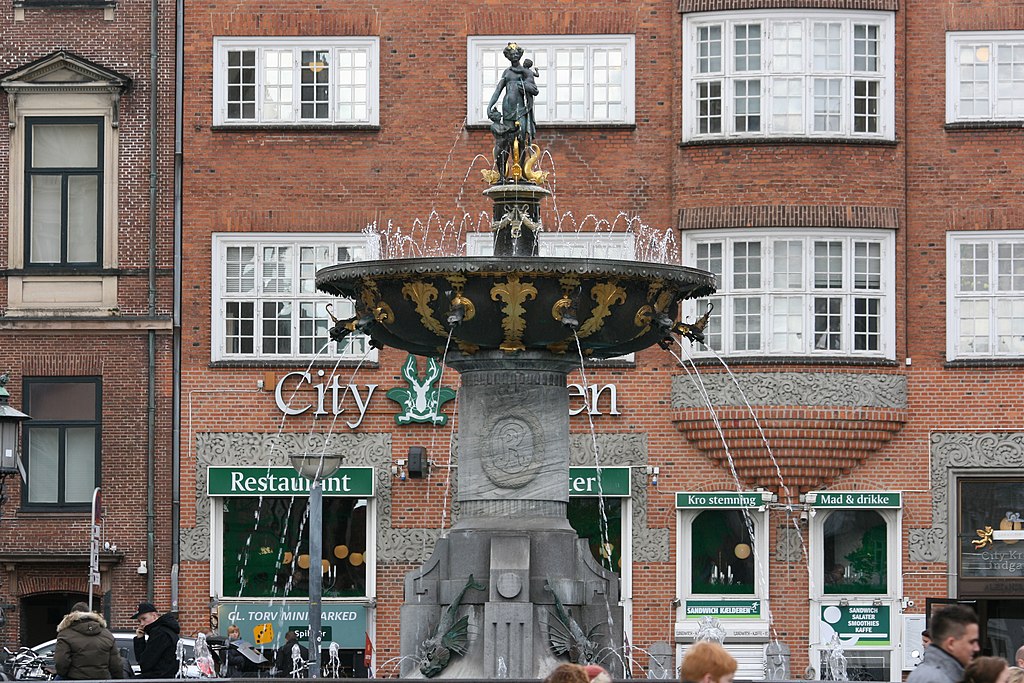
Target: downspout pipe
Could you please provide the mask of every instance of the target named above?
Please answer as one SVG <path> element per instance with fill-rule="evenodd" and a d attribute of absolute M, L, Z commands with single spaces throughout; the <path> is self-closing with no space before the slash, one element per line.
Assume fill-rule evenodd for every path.
<path fill-rule="evenodd" d="M 172 371 L 172 451 L 171 456 L 172 478 L 171 537 L 171 611 L 177 613 L 179 609 L 180 521 L 180 468 L 181 446 L 180 437 L 181 415 L 181 308 L 182 248 L 183 118 L 184 0 L 175 0 L 175 63 L 174 128 L 173 271 Z"/>
<path fill-rule="evenodd" d="M 149 251 L 148 274 L 148 315 L 150 319 L 150 328 L 148 333 L 147 426 L 147 502 L 146 525 L 147 543 L 146 552 L 148 568 L 146 596 L 151 603 L 154 599 L 155 577 L 155 463 L 156 419 L 156 332 L 153 327 L 156 317 L 157 220 L 158 180 L 158 71 L 159 49 L 158 31 L 159 25 L 158 0 L 151 0 L 150 25 L 150 64 L 149 81 L 150 91 L 149 114 L 149 150 L 150 154 L 149 197 Z"/>

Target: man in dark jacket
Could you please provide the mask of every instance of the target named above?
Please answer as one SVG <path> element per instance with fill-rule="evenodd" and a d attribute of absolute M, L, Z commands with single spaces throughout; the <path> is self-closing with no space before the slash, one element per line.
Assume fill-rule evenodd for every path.
<path fill-rule="evenodd" d="M 120 654 L 114 638 L 107 628 L 105 620 L 98 614 L 92 612 L 84 602 L 74 604 L 71 612 L 64 617 L 58 626 L 54 658 L 56 673 L 62 679 L 78 680 L 122 678 L 124 676 Z"/>
<path fill-rule="evenodd" d="M 160 616 L 153 604 L 143 601 L 132 618 L 137 619 L 139 624 L 132 644 L 140 667 L 140 678 L 155 679 L 175 678 L 178 672 L 177 645 L 179 638 L 180 628 L 175 616 L 169 613 Z"/>
<path fill-rule="evenodd" d="M 308 649 L 299 643 L 297 633 L 293 630 L 289 630 L 285 636 L 285 642 L 277 651 L 275 659 L 276 677 L 306 677 L 305 665 L 309 658 Z"/>
<path fill-rule="evenodd" d="M 907 683 L 957 683 L 963 679 L 964 669 L 979 651 L 979 629 L 977 616 L 973 610 L 963 605 L 954 605 L 936 611 L 931 617 L 928 629 L 931 633 L 932 643 L 925 648 L 922 661 L 907 678 Z"/>

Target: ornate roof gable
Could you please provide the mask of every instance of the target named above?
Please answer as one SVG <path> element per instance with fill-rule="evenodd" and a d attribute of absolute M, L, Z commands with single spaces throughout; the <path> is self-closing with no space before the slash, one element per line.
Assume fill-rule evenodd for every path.
<path fill-rule="evenodd" d="M 6 73 L 0 76 L 0 87 L 10 94 L 49 92 L 100 92 L 121 93 L 131 85 L 131 78 L 66 51 L 57 51 Z"/>

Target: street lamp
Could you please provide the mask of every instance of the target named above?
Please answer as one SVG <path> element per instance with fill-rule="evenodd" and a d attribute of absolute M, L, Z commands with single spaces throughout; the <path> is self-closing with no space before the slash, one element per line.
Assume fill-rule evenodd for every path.
<path fill-rule="evenodd" d="M 6 500 L 3 491 L 5 481 L 8 476 L 18 473 L 18 447 L 19 439 L 18 435 L 20 423 L 26 419 L 30 419 L 28 415 L 12 407 L 8 403 L 10 395 L 5 386 L 8 380 L 8 375 L 4 374 L 0 376 L 0 506 Z"/>
<path fill-rule="evenodd" d="M 322 480 L 331 476 L 341 465 L 344 456 L 337 454 L 315 453 L 301 453 L 290 456 L 292 467 L 303 477 L 311 482 L 309 498 L 309 588 L 308 592 L 309 648 L 309 678 L 320 678 L 321 661 L 322 575 L 323 570 L 322 551 Z"/>

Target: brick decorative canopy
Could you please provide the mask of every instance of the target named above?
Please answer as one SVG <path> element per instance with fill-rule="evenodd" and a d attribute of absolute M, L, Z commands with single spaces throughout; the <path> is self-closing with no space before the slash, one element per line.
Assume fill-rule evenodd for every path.
<path fill-rule="evenodd" d="M 784 485 L 792 496 L 826 486 L 842 475 L 850 473 L 888 442 L 901 430 L 907 419 L 906 411 L 899 409 L 837 407 L 794 407 L 754 406 L 757 421 L 746 407 L 715 407 L 715 415 L 706 408 L 688 408 L 677 411 L 673 422 L 685 437 L 697 450 L 728 471 L 730 455 L 741 485 L 746 486 L 762 486 L 785 496 Z M 715 416 L 721 429 L 716 428 Z"/>

